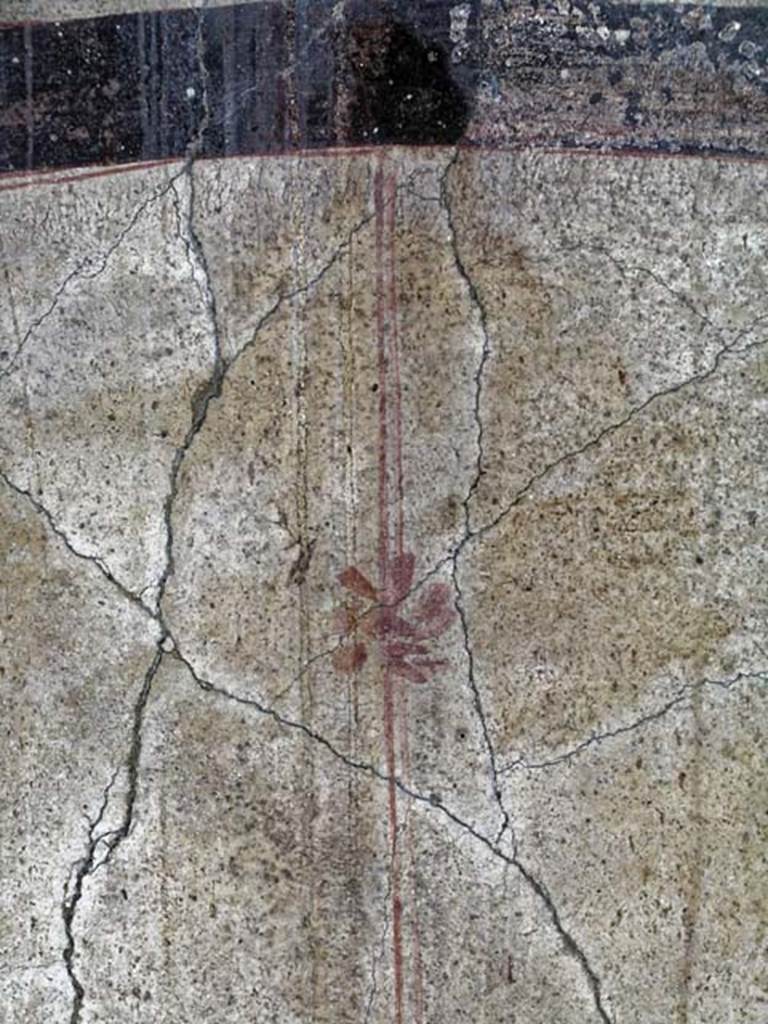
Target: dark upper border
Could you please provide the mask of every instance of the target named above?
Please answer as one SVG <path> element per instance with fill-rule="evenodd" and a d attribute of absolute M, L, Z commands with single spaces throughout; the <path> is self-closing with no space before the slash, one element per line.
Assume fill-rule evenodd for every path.
<path fill-rule="evenodd" d="M 189 155 L 216 156 L 380 144 L 523 146 L 768 157 L 768 9 L 599 3 L 491 2 L 448 3 L 443 0 L 347 0 L 342 11 L 326 0 L 268 0 L 228 7 L 132 14 L 55 23 L 0 27 L 0 172 L 157 160 Z"/>

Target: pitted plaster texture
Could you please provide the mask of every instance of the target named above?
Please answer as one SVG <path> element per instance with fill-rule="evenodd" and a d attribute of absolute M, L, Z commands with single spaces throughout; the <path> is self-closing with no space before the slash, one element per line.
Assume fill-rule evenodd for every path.
<path fill-rule="evenodd" d="M 394 148 L 379 151 L 195 161 L 2 191 L 2 511 L 3 924 L 0 928 L 0 1021 L 7 1024 L 223 1021 L 574 1024 L 761 1024 L 768 1012 L 766 968 L 766 408 L 768 393 L 766 165 L 736 161 Z"/>

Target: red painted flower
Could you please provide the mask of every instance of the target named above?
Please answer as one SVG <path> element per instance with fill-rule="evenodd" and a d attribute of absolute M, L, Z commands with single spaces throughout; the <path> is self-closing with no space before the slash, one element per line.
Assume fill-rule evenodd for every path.
<path fill-rule="evenodd" d="M 339 671 L 350 673 L 358 671 L 367 660 L 369 643 L 374 642 L 378 647 L 385 663 L 394 673 L 412 682 L 422 683 L 447 662 L 431 657 L 430 643 L 447 629 L 456 613 L 451 601 L 451 588 L 443 583 L 433 583 L 423 589 L 415 603 L 408 619 L 401 614 L 401 607 L 407 596 L 414 577 L 415 557 L 409 553 L 392 559 L 389 565 L 390 585 L 386 596 L 357 568 L 349 567 L 339 574 L 338 581 L 351 595 L 346 604 L 337 610 L 336 623 L 339 633 L 351 642 L 345 643 L 334 653 L 333 664 Z"/>

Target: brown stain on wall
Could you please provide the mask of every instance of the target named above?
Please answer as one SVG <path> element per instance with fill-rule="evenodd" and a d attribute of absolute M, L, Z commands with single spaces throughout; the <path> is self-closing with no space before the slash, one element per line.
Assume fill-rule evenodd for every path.
<path fill-rule="evenodd" d="M 0 480 L 0 504 L 2 508 L 0 531 L 0 563 L 3 567 L 0 591 L 0 685 L 12 699 L 5 713 L 6 725 L 16 722 L 13 733 L 22 740 L 30 731 L 25 719 L 34 713 L 33 707 L 26 708 L 22 702 L 16 711 L 12 700 L 25 694 L 27 680 L 48 668 L 50 652 L 66 649 L 69 642 L 68 626 L 71 622 L 71 605 L 80 595 L 76 577 L 61 565 L 42 524 L 31 510 L 22 513 L 20 507 L 25 498 L 10 498 L 5 484 Z M 78 706 L 87 702 L 87 682 L 84 678 L 82 687 L 74 687 L 57 693 L 57 704 L 69 714 L 77 716 Z"/>
<path fill-rule="evenodd" d="M 211 184 L 210 192 L 205 191 L 196 216 L 196 228 L 205 247 L 223 252 L 215 271 L 214 286 L 221 323 L 231 353 L 250 340 L 255 325 L 277 298 L 303 287 L 323 268 L 366 215 L 370 201 L 370 166 L 367 158 L 341 156 L 333 161 L 303 162 L 263 158 L 243 170 L 226 191 Z"/>
<path fill-rule="evenodd" d="M 469 606 L 479 669 L 490 690 L 502 749 L 514 750 L 544 741 L 552 747 L 587 734 L 597 723 L 614 720 L 639 699 L 646 685 L 664 677 L 695 680 L 705 672 L 726 639 L 739 625 L 742 613 L 710 598 L 697 561 L 700 551 L 709 556 L 704 507 L 699 496 L 676 483 L 656 492 L 631 489 L 611 474 L 611 488 L 601 487 L 596 479 L 588 490 L 526 503 L 514 509 L 472 561 L 481 585 Z"/>
<path fill-rule="evenodd" d="M 367 779 L 348 789 L 346 769 L 337 773 L 316 745 L 291 734 L 262 717 L 211 698 L 188 702 L 180 689 L 160 714 L 175 737 L 174 747 L 163 755 L 164 768 L 155 785 L 170 781 L 169 800 L 164 803 L 176 851 L 169 869 L 177 893 L 191 887 L 207 900 L 190 907 L 189 916 L 173 908 L 165 925 L 172 948 L 183 949 L 193 920 L 205 921 L 206 949 L 213 950 L 217 943 L 265 943 L 275 968 L 269 972 L 270 994 L 300 1019 L 315 1000 L 315 1019 L 322 1022 L 341 1021 L 356 1024 L 363 1018 L 370 959 L 377 934 L 355 881 L 366 878 L 375 866 L 381 809 Z M 311 803 L 296 799 L 296 788 L 306 783 L 308 771 L 323 774 L 318 786 L 310 787 Z M 354 824 L 355 846 L 348 846 L 350 815 Z M 210 865 L 217 865 L 216 874 L 210 878 Z"/>
<path fill-rule="evenodd" d="M 483 367 L 481 409 L 484 436 L 483 473 L 473 504 L 477 515 L 486 518 L 504 499 L 504 490 L 520 485 L 563 449 L 575 446 L 594 424 L 596 428 L 626 411 L 628 392 L 627 369 L 620 349 L 609 348 L 609 325 L 591 279 L 583 273 L 578 252 L 565 259 L 558 249 L 558 237 L 551 238 L 551 248 L 543 259 L 535 203 L 523 208 L 521 197 L 510 203 L 505 218 L 497 217 L 494 203 L 482 192 L 483 180 L 473 154 L 463 155 L 447 178 L 458 251 L 484 313 L 488 334 L 487 359 Z M 567 197 L 547 194 L 547 202 L 566 204 Z M 538 188 L 534 170 L 529 170 L 531 193 Z M 523 190 L 512 181 L 510 190 Z"/>
<path fill-rule="evenodd" d="M 603 721 L 622 717 L 625 704 L 629 713 L 647 685 L 666 675 L 697 679 L 737 624 L 716 608 L 688 600 L 684 592 L 672 585 L 664 564 L 643 555 L 641 567 L 632 567 L 629 560 L 613 569 L 591 562 L 587 568 L 562 558 L 557 565 L 537 572 L 536 561 L 526 566 L 516 559 L 513 580 L 485 595 L 484 601 L 504 607 L 495 628 L 496 636 L 513 636 L 514 658 L 521 670 L 515 673 L 514 692 L 493 685 L 502 748 L 516 750 L 530 737 L 540 737 L 545 722 L 547 743 L 555 745 L 586 735 Z M 498 571 L 505 572 L 503 554 L 496 550 Z M 535 666 L 543 664 L 551 671 L 540 677 Z M 505 677 L 504 667 L 497 661 L 499 682 Z M 508 644 L 500 642 L 498 654 L 502 659 Z M 613 573 L 622 573 L 623 583 L 617 585 Z M 517 535 L 520 546 L 526 544 L 523 535 Z"/>
<path fill-rule="evenodd" d="M 489 302 L 493 311 L 503 320 L 515 324 L 535 344 L 546 344 L 553 326 L 554 308 L 552 295 L 540 271 L 514 238 L 514 213 L 511 225 L 503 226 L 484 220 L 479 230 L 473 231 L 472 266 L 476 268 L 478 280 L 477 285 L 481 300 Z M 502 333 L 496 340 L 501 352 L 505 346 L 506 336 Z"/>
<path fill-rule="evenodd" d="M 727 693 L 704 687 L 658 721 L 594 745 L 559 766 L 530 772 L 526 778 L 513 774 L 533 811 L 523 845 L 530 860 L 538 864 L 563 912 L 582 914 L 583 927 L 597 929 L 592 953 L 609 948 L 621 950 L 614 969 L 622 992 L 640 993 L 652 971 L 656 1011 L 679 1024 L 704 1019 L 708 1002 L 714 994 L 721 1005 L 739 1005 L 745 983 L 765 987 L 765 971 L 755 962 L 753 979 L 739 969 L 739 957 L 746 947 L 758 955 L 765 932 L 759 934 L 768 895 L 765 859 L 760 854 L 765 836 L 764 691 L 756 680 Z M 554 816 L 568 832 L 550 828 Z"/>

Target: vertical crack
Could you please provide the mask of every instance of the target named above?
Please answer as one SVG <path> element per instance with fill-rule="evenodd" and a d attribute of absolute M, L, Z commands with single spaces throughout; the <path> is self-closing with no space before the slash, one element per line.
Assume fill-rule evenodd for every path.
<path fill-rule="evenodd" d="M 179 479 L 183 463 L 195 438 L 205 423 L 211 402 L 220 397 L 228 365 L 222 353 L 221 336 L 216 299 L 209 266 L 203 245 L 195 227 L 194 216 L 196 192 L 192 158 L 186 163 L 185 174 L 188 180 L 189 195 L 186 211 L 182 219 L 178 194 L 174 186 L 175 207 L 179 224 L 179 234 L 186 248 L 193 278 L 200 289 L 210 325 L 212 341 L 212 368 L 207 380 L 203 381 L 193 396 L 191 420 L 184 437 L 174 453 L 171 465 L 168 490 L 163 506 L 163 518 L 165 530 L 165 561 L 157 586 L 156 607 L 159 615 L 168 581 L 174 572 L 174 552 L 173 511 L 179 488 Z"/>
<path fill-rule="evenodd" d="M 488 757 L 494 799 L 498 805 L 501 816 L 501 824 L 496 839 L 497 844 L 509 828 L 514 848 L 516 842 L 510 816 L 505 806 L 498 776 L 497 757 L 484 709 L 475 671 L 475 661 L 470 638 L 469 620 L 458 576 L 458 560 L 462 550 L 472 536 L 470 505 L 484 472 L 484 426 L 482 416 L 482 397 L 486 365 L 490 357 L 491 349 L 487 312 L 477 287 L 462 258 L 459 248 L 457 230 L 449 197 L 448 176 L 457 163 L 460 152 L 457 148 L 446 166 L 440 180 L 440 204 L 444 209 L 448 228 L 451 250 L 456 269 L 466 288 L 472 305 L 476 310 L 482 334 L 482 351 L 473 377 L 474 385 L 473 415 L 476 431 L 476 470 L 463 502 L 464 524 L 463 535 L 451 555 L 451 574 L 455 595 L 455 604 L 462 630 L 463 644 L 467 662 L 468 680 Z"/>
<path fill-rule="evenodd" d="M 451 576 L 455 592 L 455 603 L 462 631 L 463 646 L 467 661 L 468 680 L 477 717 L 479 721 L 488 756 L 490 773 L 494 799 L 498 805 L 501 816 L 501 825 L 494 841 L 498 844 L 505 832 L 509 829 L 514 849 L 516 849 L 516 837 L 510 816 L 504 802 L 495 747 L 489 729 L 475 673 L 475 661 L 470 639 L 468 618 L 458 577 L 457 552 L 452 561 Z"/>
<path fill-rule="evenodd" d="M 446 166 L 440 180 L 440 204 L 445 212 L 449 235 L 451 250 L 457 272 L 466 286 L 471 302 L 477 313 L 480 325 L 483 343 L 479 361 L 473 377 L 474 388 L 473 414 L 476 430 L 476 442 L 477 454 L 475 474 L 463 503 L 465 522 L 465 533 L 470 534 L 470 504 L 484 473 L 484 427 L 481 408 L 485 369 L 491 353 L 491 349 L 487 310 L 476 286 L 462 258 L 459 248 L 457 231 L 450 200 L 448 186 L 448 178 L 451 171 L 457 164 L 460 152 L 457 148 Z"/>
<path fill-rule="evenodd" d="M 98 813 L 90 825 L 85 855 L 74 866 L 65 886 L 61 910 L 66 941 L 62 956 L 73 993 L 70 1024 L 79 1024 L 85 993 L 84 987 L 78 976 L 75 965 L 77 950 L 74 926 L 86 879 L 109 861 L 117 848 L 128 835 L 131 829 L 138 788 L 139 765 L 142 749 L 142 731 L 145 711 L 153 683 L 163 656 L 161 641 L 157 645 L 153 659 L 145 674 L 144 680 L 133 710 L 131 740 L 124 768 L 127 778 L 127 784 L 122 815 L 119 825 L 113 829 L 97 832 L 109 809 L 111 793 L 120 769 L 115 771 L 105 791 Z"/>

